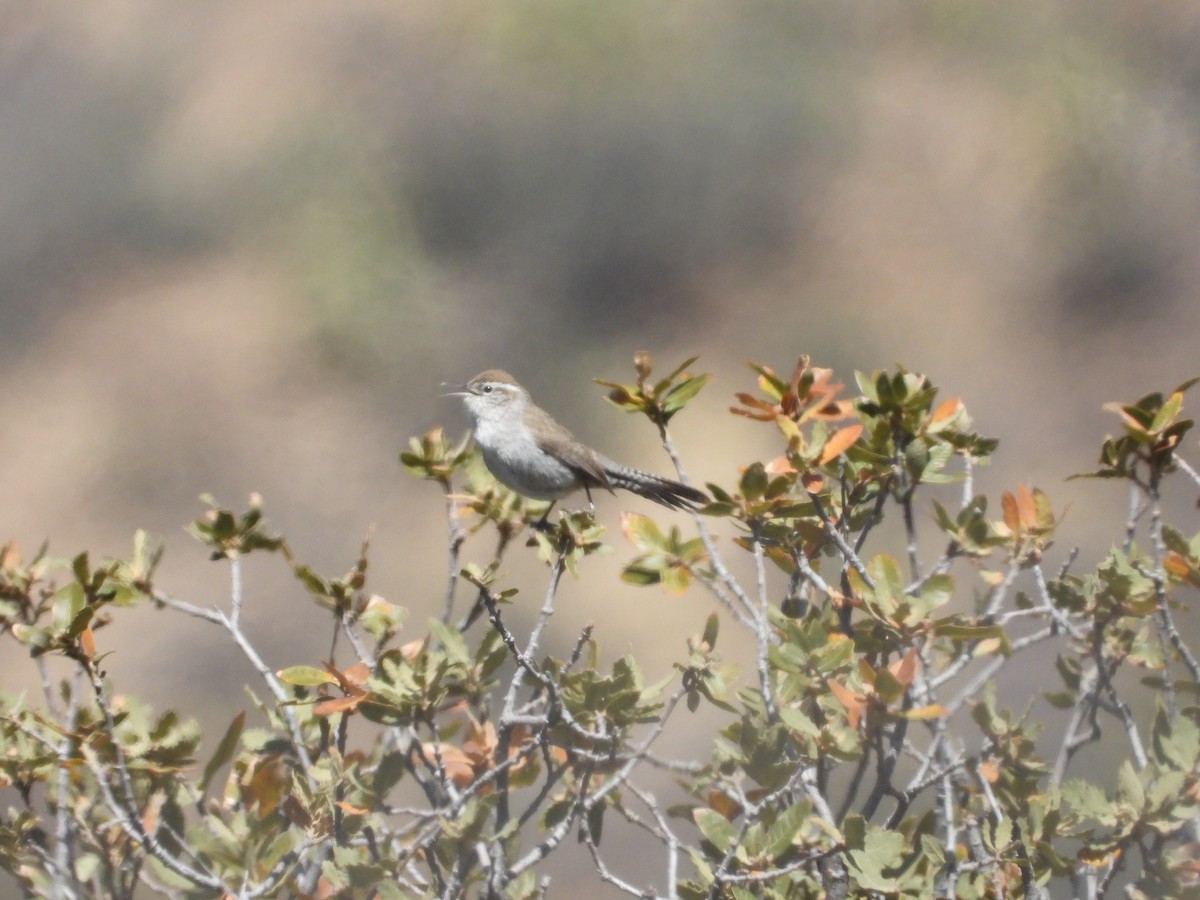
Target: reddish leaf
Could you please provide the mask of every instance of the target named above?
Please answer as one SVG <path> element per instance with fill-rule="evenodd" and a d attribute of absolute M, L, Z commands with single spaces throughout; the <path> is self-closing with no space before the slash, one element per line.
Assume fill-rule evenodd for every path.
<path fill-rule="evenodd" d="M 1005 524 L 1014 535 L 1020 533 L 1020 521 L 1018 508 L 1016 499 L 1010 492 L 1004 491 L 1001 496 L 1003 520 Z"/>
<path fill-rule="evenodd" d="M 307 811 L 294 796 L 289 794 L 283 802 L 281 808 L 286 817 L 294 824 L 303 829 L 309 828 L 312 824 L 313 820 L 311 816 Z"/>
<path fill-rule="evenodd" d="M 322 660 L 322 664 L 327 671 L 336 679 L 339 686 L 348 696 L 361 696 L 366 692 L 358 685 L 365 681 L 365 674 L 362 679 L 357 681 L 339 670 L 328 661 Z"/>
<path fill-rule="evenodd" d="M 740 804 L 723 791 L 709 790 L 706 799 L 709 807 L 723 816 L 732 822 L 741 811 Z"/>
<path fill-rule="evenodd" d="M 839 456 L 855 443 L 863 430 L 862 424 L 854 424 L 841 429 L 833 434 L 826 442 L 818 461 L 818 465 L 824 465 Z"/>
<path fill-rule="evenodd" d="M 789 474 L 797 471 L 791 464 L 786 456 L 779 456 L 767 463 L 765 469 L 768 473 L 773 475 L 784 474 Z"/>
<path fill-rule="evenodd" d="M 421 755 L 428 764 L 436 769 L 439 753 L 447 776 L 457 787 L 466 787 L 474 778 L 474 768 L 468 756 L 460 749 L 452 745 L 439 745 L 437 754 L 432 743 L 426 743 L 421 746 Z"/>
<path fill-rule="evenodd" d="M 926 720 L 944 717 L 949 714 L 949 710 L 939 704 L 931 704 L 924 706 L 915 708 L 904 711 L 900 714 L 905 718 L 911 720 Z"/>
<path fill-rule="evenodd" d="M 936 423 L 941 422 L 949 419 L 958 412 L 961 405 L 961 400 L 957 397 L 950 397 L 941 402 L 932 414 L 931 422 Z"/>
<path fill-rule="evenodd" d="M 847 710 L 847 717 L 851 728 L 857 729 L 862 713 L 866 706 L 866 699 L 865 695 L 858 694 L 833 679 L 828 679 L 827 684 L 834 696 Z"/>
<path fill-rule="evenodd" d="M 86 626 L 79 636 L 80 649 L 86 658 L 94 658 L 96 653 L 94 634 L 90 626 Z"/>
<path fill-rule="evenodd" d="M 918 660 L 916 647 L 912 647 L 904 657 L 888 666 L 889 670 L 898 683 L 908 687 L 916 676 Z"/>
<path fill-rule="evenodd" d="M 258 818 L 266 818 L 282 801 L 287 787 L 290 782 L 290 769 L 281 754 L 272 754 L 261 759 L 255 767 L 248 783 L 243 786 L 247 807 L 257 807 Z"/>
<path fill-rule="evenodd" d="M 1033 495 L 1024 484 L 1018 484 L 1016 491 L 1016 503 L 1022 530 L 1027 532 L 1038 527 L 1037 507 Z"/>
<path fill-rule="evenodd" d="M 417 658 L 424 649 L 425 639 L 423 638 L 405 643 L 398 648 L 401 656 L 410 663 Z"/>
<path fill-rule="evenodd" d="M 351 684 L 361 687 L 367 681 L 370 676 L 370 670 L 366 663 L 360 661 L 346 670 L 344 673 L 346 680 Z"/>
<path fill-rule="evenodd" d="M 313 714 L 317 716 L 327 716 L 342 712 L 353 712 L 366 696 L 361 690 L 358 695 L 330 699 L 319 702 L 313 708 Z"/>

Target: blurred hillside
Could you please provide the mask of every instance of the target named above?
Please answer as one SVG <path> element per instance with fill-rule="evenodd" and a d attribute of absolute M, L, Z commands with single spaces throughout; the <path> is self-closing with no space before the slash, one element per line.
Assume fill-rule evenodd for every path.
<path fill-rule="evenodd" d="M 421 613 L 440 604 L 443 518 L 437 490 L 402 476 L 395 455 L 408 437 L 440 422 L 461 431 L 466 419 L 438 386 L 495 365 L 509 369 L 582 438 L 635 465 L 666 471 L 652 431 L 606 407 L 592 377 L 628 378 L 632 352 L 647 348 L 665 366 L 697 352 L 716 379 L 675 430 L 693 478 L 729 481 L 739 465 L 767 453 L 769 431 L 727 417 L 729 396 L 751 384 L 744 358 L 788 368 L 804 352 L 851 383 L 853 372 L 904 363 L 966 400 L 982 432 L 1002 438 L 997 465 L 979 477 L 982 490 L 1033 482 L 1073 508 L 1063 532 L 1097 554 L 1119 533 L 1126 497 L 1117 489 L 1061 481 L 1092 464 L 1100 437 L 1116 425 L 1100 404 L 1170 387 L 1200 371 L 1200 6 L 1180 0 L 885 5 L 586 2 L 216 2 L 180 5 L 124 0 L 91 5 L 0 3 L 0 534 L 31 550 L 48 537 L 57 553 L 123 553 L 137 527 L 168 541 L 163 583 L 202 606 L 222 599 L 225 575 L 182 535 L 203 490 L 236 507 L 254 490 L 301 558 L 340 574 L 373 524 L 373 589 Z M 149 611 L 112 640 L 111 673 L 161 705 L 237 696 L 250 671 L 212 628 Z M 694 630 L 708 610 L 626 587 L 593 598 L 568 585 L 561 633 L 613 612 L 596 637 L 617 652 L 661 627 Z M 272 664 L 312 659 L 328 646 L 305 599 L 267 564 L 249 567 L 248 617 Z M 604 499 L 600 509 L 624 560 L 617 514 L 638 501 Z M 537 594 L 541 570 L 514 563 L 514 581 Z"/>

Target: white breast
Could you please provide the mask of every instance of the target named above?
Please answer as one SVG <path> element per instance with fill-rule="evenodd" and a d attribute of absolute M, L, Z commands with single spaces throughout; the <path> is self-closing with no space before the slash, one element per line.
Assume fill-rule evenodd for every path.
<path fill-rule="evenodd" d="M 522 423 L 516 424 L 505 418 L 486 417 L 473 417 L 474 437 L 489 470 L 501 483 L 520 494 L 534 499 L 553 500 L 560 498 L 578 487 L 577 477 L 567 466 L 539 448 L 533 435 Z"/>

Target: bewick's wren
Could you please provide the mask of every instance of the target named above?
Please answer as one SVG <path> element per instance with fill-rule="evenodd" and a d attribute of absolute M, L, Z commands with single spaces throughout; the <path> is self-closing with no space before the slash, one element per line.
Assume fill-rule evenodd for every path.
<path fill-rule="evenodd" d="M 503 485 L 528 498 L 555 501 L 582 487 L 591 503 L 591 488 L 624 489 L 674 509 L 693 509 L 709 500 L 703 492 L 682 483 L 620 465 L 588 448 L 532 401 L 529 394 L 509 373 L 488 369 L 449 395 L 462 397 L 470 416 L 473 435 L 488 469 Z"/>

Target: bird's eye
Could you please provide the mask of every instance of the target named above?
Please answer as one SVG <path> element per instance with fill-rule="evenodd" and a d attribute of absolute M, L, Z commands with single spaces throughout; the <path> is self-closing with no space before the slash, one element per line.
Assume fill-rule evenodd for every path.
<path fill-rule="evenodd" d="M 485 393 L 491 393 L 493 389 L 492 384 L 482 386 L 482 391 Z"/>

